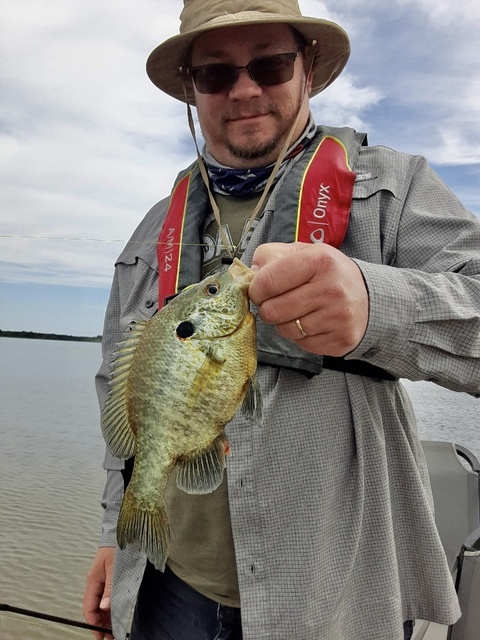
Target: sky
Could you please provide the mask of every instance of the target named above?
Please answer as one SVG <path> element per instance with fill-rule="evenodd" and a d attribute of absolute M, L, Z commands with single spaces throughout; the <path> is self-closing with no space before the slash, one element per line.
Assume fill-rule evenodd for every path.
<path fill-rule="evenodd" d="M 2 330 L 33 331 L 95 336 L 100 334 L 116 257 L 146 211 L 169 193 L 177 173 L 194 159 L 194 148 L 186 122 L 185 105 L 161 93 L 147 78 L 144 64 L 152 48 L 178 31 L 181 0 L 107 0 L 99 3 L 80 0 L 0 0 L 2 31 L 0 42 L 0 324 Z M 299 0 L 303 15 L 332 19 L 346 29 L 352 42 L 352 55 L 341 78 L 310 102 L 317 123 L 367 130 L 370 145 L 382 144 L 407 153 L 422 154 L 464 204 L 480 218 L 480 48 L 478 44 L 480 0 L 406 0 L 334 1 Z"/>

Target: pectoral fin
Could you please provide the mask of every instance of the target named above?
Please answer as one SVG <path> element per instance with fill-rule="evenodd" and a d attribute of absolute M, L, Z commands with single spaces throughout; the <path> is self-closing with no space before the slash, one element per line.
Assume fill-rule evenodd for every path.
<path fill-rule="evenodd" d="M 225 467 L 225 454 L 229 452 L 229 444 L 224 434 L 217 437 L 209 448 L 192 457 L 182 459 L 178 464 L 176 483 L 178 488 L 189 494 L 196 494 L 198 495 L 211 493 L 221 484 Z"/>
<path fill-rule="evenodd" d="M 205 353 L 205 358 L 203 363 L 192 382 L 189 392 L 188 391 L 189 399 L 188 403 L 190 410 L 195 406 L 197 399 L 204 391 L 204 389 L 213 385 L 216 378 L 221 374 L 223 365 L 225 361 L 225 357 L 219 353 L 211 346 Z"/>
<path fill-rule="evenodd" d="M 262 425 L 263 417 L 263 403 L 261 391 L 258 381 L 255 375 L 249 379 L 245 396 L 242 405 L 242 412 L 245 416 L 247 418 L 253 421 L 260 426 Z"/>

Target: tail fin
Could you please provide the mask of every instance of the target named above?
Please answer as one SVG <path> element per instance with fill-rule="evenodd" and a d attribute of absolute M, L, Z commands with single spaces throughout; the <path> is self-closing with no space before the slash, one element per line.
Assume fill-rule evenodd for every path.
<path fill-rule="evenodd" d="M 170 539 L 168 521 L 164 506 L 160 505 L 152 510 L 140 509 L 127 488 L 122 504 L 117 525 L 117 539 L 119 547 L 123 549 L 130 543 L 145 553 L 157 570 L 164 571 L 168 554 Z"/>

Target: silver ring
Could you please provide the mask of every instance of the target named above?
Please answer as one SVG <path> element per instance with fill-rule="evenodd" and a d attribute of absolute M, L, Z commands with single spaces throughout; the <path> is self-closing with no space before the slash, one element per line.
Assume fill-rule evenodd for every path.
<path fill-rule="evenodd" d="M 300 319 L 296 319 L 295 322 L 296 326 L 302 337 L 307 337 L 308 334 L 305 332 L 300 321 Z"/>

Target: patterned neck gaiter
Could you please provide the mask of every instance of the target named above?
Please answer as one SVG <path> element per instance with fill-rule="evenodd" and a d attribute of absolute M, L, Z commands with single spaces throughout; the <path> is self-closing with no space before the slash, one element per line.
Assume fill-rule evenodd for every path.
<path fill-rule="evenodd" d="M 263 190 L 273 169 L 275 163 L 264 167 L 249 169 L 233 169 L 219 164 L 204 146 L 202 154 L 206 164 L 213 191 L 223 195 L 232 195 L 239 196 L 252 194 Z M 316 133 L 317 128 L 311 114 L 309 122 L 298 140 L 288 150 L 275 178 L 275 183 L 281 177 L 290 159 L 298 155 L 310 144 Z"/>

